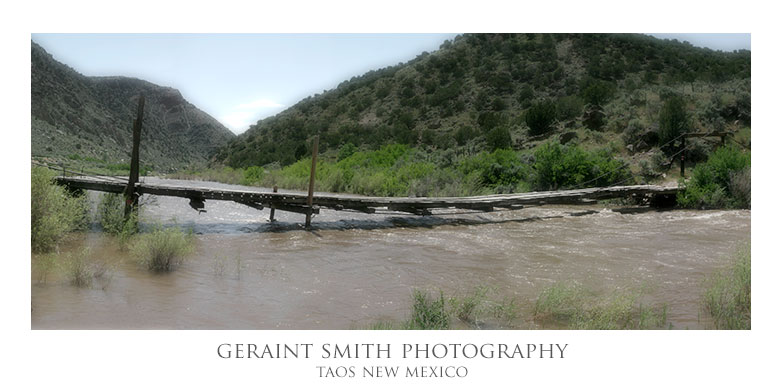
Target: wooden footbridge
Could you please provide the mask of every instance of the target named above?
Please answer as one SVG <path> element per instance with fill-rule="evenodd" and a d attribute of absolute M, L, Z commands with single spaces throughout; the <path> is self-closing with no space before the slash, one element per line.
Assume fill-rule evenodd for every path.
<path fill-rule="evenodd" d="M 653 199 L 657 197 L 671 197 L 679 189 L 675 186 L 657 186 L 645 185 L 604 187 L 570 190 L 520 193 L 465 197 L 367 197 L 352 195 L 313 195 L 311 200 L 307 194 L 266 191 L 240 190 L 203 187 L 185 187 L 174 185 L 136 183 L 134 186 L 136 195 L 150 195 L 169 196 L 190 199 L 191 206 L 203 208 L 206 200 L 232 201 L 258 209 L 269 208 L 304 214 L 318 214 L 321 208 L 366 213 L 374 213 L 379 210 L 397 211 L 420 215 L 429 215 L 433 209 L 459 209 L 489 212 L 498 209 L 520 209 L 526 206 L 550 204 L 573 204 L 591 202 L 604 199 L 631 197 Z M 123 183 L 95 178 L 61 176 L 56 178 L 56 182 L 69 188 L 114 193 L 123 193 L 126 187 Z"/>
<path fill-rule="evenodd" d="M 124 194 L 126 199 L 126 215 L 136 206 L 141 195 L 154 195 L 187 198 L 194 209 L 203 210 L 206 200 L 234 201 L 257 209 L 270 208 L 270 221 L 274 221 L 274 213 L 277 209 L 306 215 L 305 226 L 309 229 L 312 215 L 318 214 L 321 208 L 368 213 L 375 213 L 378 209 L 411 213 L 418 215 L 429 215 L 433 209 L 449 208 L 490 212 L 496 209 L 519 209 L 526 206 L 548 204 L 569 204 L 590 202 L 605 199 L 628 197 L 645 198 L 654 203 L 661 198 L 670 199 L 679 189 L 675 186 L 652 186 L 648 185 L 604 187 L 569 190 L 463 197 L 367 197 L 352 195 L 314 195 L 314 177 L 318 147 L 318 136 L 314 140 L 309 189 L 307 194 L 271 191 L 239 190 L 142 183 L 139 179 L 139 147 L 144 101 L 143 95 L 139 101 L 137 116 L 133 126 L 133 146 L 130 173 L 126 183 L 109 177 L 59 176 L 54 180 L 72 190 L 88 190 Z"/>

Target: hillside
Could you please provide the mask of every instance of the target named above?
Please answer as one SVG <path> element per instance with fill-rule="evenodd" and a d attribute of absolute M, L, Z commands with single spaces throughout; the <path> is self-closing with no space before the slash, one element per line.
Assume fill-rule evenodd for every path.
<path fill-rule="evenodd" d="M 215 159 L 232 167 L 264 166 L 271 164 L 290 165 L 307 154 L 310 136 L 320 135 L 320 150 L 333 157 L 342 146 L 352 144 L 360 149 L 375 150 L 387 144 L 399 143 L 427 152 L 450 151 L 463 156 L 504 147 L 527 151 L 549 137 L 590 146 L 610 147 L 614 154 L 630 155 L 651 149 L 652 140 L 644 135 L 657 131 L 659 113 L 666 99 L 674 95 L 684 96 L 695 130 L 750 126 L 750 51 L 726 53 L 641 35 L 579 34 L 464 34 L 444 43 L 433 53 L 423 53 L 407 63 L 372 71 L 344 82 L 334 89 L 305 99 L 282 113 L 259 122 L 219 151 Z M 541 114 L 543 121 L 535 122 L 535 114 Z"/>
<path fill-rule="evenodd" d="M 121 166 L 129 161 L 131 146 L 131 128 L 139 95 L 143 94 L 146 100 L 141 147 L 142 164 L 162 172 L 205 163 L 214 152 L 235 136 L 216 120 L 185 100 L 177 89 L 156 85 L 139 79 L 124 77 L 86 77 L 56 60 L 40 46 L 31 42 L 32 153 L 34 157 L 75 165 L 85 165 L 104 167 Z"/>

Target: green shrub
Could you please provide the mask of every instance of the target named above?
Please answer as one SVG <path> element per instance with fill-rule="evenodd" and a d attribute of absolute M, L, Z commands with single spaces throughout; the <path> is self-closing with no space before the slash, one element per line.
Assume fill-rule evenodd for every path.
<path fill-rule="evenodd" d="M 558 99 L 556 103 L 557 113 L 557 119 L 562 121 L 566 121 L 578 117 L 582 114 L 584 107 L 583 100 L 576 96 L 567 96 Z"/>
<path fill-rule="evenodd" d="M 528 85 L 521 88 L 519 94 L 518 92 L 517 100 L 523 108 L 530 106 L 530 101 L 534 98 L 535 94 L 534 90 Z"/>
<path fill-rule="evenodd" d="M 744 152 L 734 147 L 721 147 L 716 150 L 705 163 L 695 166 L 690 179 L 685 185 L 685 189 L 678 194 L 678 205 L 689 208 L 722 208 L 727 207 L 746 208 L 750 207 L 750 169 L 751 159 L 750 152 Z"/>
<path fill-rule="evenodd" d="M 125 225 L 124 211 L 125 205 L 124 194 L 104 193 L 101 195 L 97 210 L 98 214 L 98 219 L 104 232 L 116 235 L 122 231 Z"/>
<path fill-rule="evenodd" d="M 685 133 L 690 131 L 692 126 L 690 120 L 685 101 L 682 97 L 676 96 L 672 96 L 666 100 L 659 114 L 659 142 L 663 150 L 670 155 L 679 150 L 681 144 L 675 140 Z"/>
<path fill-rule="evenodd" d="M 550 101 L 542 101 L 544 102 L 539 102 L 530 107 L 525 113 L 524 121 L 530 129 L 529 136 L 535 136 L 544 134 L 550 131 L 557 118 L 557 109 L 555 104 Z"/>
<path fill-rule="evenodd" d="M 746 208 L 750 209 L 751 205 L 751 170 L 749 166 L 741 170 L 736 170 L 731 172 L 729 186 L 729 193 L 733 199 L 734 203 L 734 206 L 741 208 Z"/>
<path fill-rule="evenodd" d="M 580 187 L 584 186 L 595 187 L 608 186 L 624 181 L 630 177 L 630 171 L 622 161 L 615 159 L 606 151 L 596 151 L 588 152 L 575 145 L 569 145 L 563 146 L 556 142 L 549 142 L 540 146 L 534 151 L 535 161 L 534 165 L 535 173 L 534 187 L 539 190 L 551 190 L 572 187 Z"/>
<path fill-rule="evenodd" d="M 530 175 L 531 167 L 523 163 L 519 157 L 514 151 L 507 149 L 498 149 L 491 153 L 484 152 L 464 159 L 458 164 L 458 170 L 463 174 L 465 178 L 477 178 L 480 185 L 493 190 L 499 187 L 514 188 L 527 181 Z"/>
<path fill-rule="evenodd" d="M 634 145 L 638 142 L 641 135 L 644 131 L 645 127 L 641 120 L 635 118 L 630 120 L 625 130 L 623 131 L 622 138 L 625 145 Z"/>
<path fill-rule="evenodd" d="M 40 167 L 33 167 L 31 174 L 31 247 L 33 252 L 46 252 L 54 250 L 67 233 L 76 230 L 86 228 L 89 205 L 85 196 L 72 196 L 63 187 L 55 185 L 53 181 L 54 174 L 50 170 Z"/>
<path fill-rule="evenodd" d="M 456 132 L 454 136 L 458 146 L 463 146 L 471 140 L 479 136 L 481 132 L 479 132 L 472 127 L 466 125 L 462 125 Z"/>
<path fill-rule="evenodd" d="M 169 228 L 163 229 L 157 226 L 152 232 L 140 234 L 135 239 L 130 248 L 131 255 L 139 264 L 151 271 L 169 271 L 180 265 L 183 259 L 193 251 L 192 234 L 187 234 L 176 228 Z"/>
<path fill-rule="evenodd" d="M 609 102 L 615 94 L 616 88 L 615 84 L 611 82 L 595 79 L 587 79 L 581 83 L 581 87 L 580 96 L 584 99 L 585 103 L 590 105 L 601 106 Z"/>
<path fill-rule="evenodd" d="M 356 146 L 352 143 L 348 143 L 344 144 L 340 149 L 338 153 L 338 161 L 344 160 L 345 159 L 351 156 L 358 150 Z"/>
<path fill-rule="evenodd" d="M 486 136 L 487 144 L 490 150 L 502 149 L 511 147 L 512 142 L 510 133 L 508 127 L 504 126 L 498 126 L 489 131 Z"/>
<path fill-rule="evenodd" d="M 101 195 L 98 207 L 98 219 L 104 232 L 117 237 L 121 248 L 125 249 L 131 237 L 138 232 L 138 210 L 133 211 L 126 219 L 124 212 L 125 204 L 124 195 L 120 194 L 106 193 Z"/>
<path fill-rule="evenodd" d="M 263 168 L 258 166 L 250 166 L 244 170 L 242 180 L 241 178 L 240 184 L 247 186 L 252 186 L 261 183 L 264 176 L 265 172 Z"/>
<path fill-rule="evenodd" d="M 708 281 L 708 285 L 704 297 L 704 303 L 713 319 L 715 327 L 719 329 L 751 329 L 751 253 L 750 244 L 740 247 L 736 253 L 728 269 L 717 271 Z"/>

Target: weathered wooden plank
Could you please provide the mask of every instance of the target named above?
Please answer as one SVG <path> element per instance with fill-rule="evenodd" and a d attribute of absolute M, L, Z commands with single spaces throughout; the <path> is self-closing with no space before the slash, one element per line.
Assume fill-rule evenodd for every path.
<path fill-rule="evenodd" d="M 276 209 L 277 209 L 294 213 L 305 214 L 305 215 L 310 214 L 319 214 L 321 209 L 317 206 L 310 207 L 304 206 L 289 205 L 281 204 L 271 204 Z"/>
<path fill-rule="evenodd" d="M 396 211 L 400 211 L 414 214 L 419 215 L 430 215 L 432 214 L 430 210 L 426 208 L 418 207 L 414 207 L 403 205 L 392 204 L 388 206 L 388 210 Z"/>

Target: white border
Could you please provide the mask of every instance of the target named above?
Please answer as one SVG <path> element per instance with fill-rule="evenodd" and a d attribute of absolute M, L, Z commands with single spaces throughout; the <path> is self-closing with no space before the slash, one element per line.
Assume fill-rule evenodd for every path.
<path fill-rule="evenodd" d="M 776 124 L 780 89 L 778 12 L 760 2 L 697 1 L 661 1 L 632 4 L 626 1 L 559 2 L 555 3 L 410 1 L 380 2 L 355 1 L 250 3 L 231 1 L 181 1 L 169 2 L 140 0 L 135 2 L 69 1 L 16 2 L 4 5 L 2 32 L 4 58 L 1 75 L 4 135 L 11 137 L 2 144 L 4 184 L 0 203 L 4 208 L 3 242 L 9 250 L 3 262 L 3 355 L 5 384 L 19 384 L 16 388 L 117 389 L 247 388 L 255 389 L 309 385 L 320 389 L 377 388 L 383 389 L 449 387 L 463 390 L 503 384 L 518 389 L 541 387 L 559 389 L 592 388 L 613 389 L 710 388 L 754 388 L 753 384 L 780 384 L 775 380 L 780 343 L 774 332 L 780 322 L 776 285 L 780 262 L 775 245 L 779 216 L 773 199 L 778 177 L 776 160 L 780 127 Z M 756 147 L 753 160 L 755 185 L 753 244 L 753 330 L 741 332 L 690 331 L 606 332 L 506 331 L 390 332 L 349 331 L 31 331 L 29 312 L 29 192 L 28 160 L 30 155 L 29 41 L 31 32 L 479 32 L 751 32 L 753 43 L 753 100 Z M 318 360 L 220 360 L 215 351 L 219 343 L 380 343 L 491 342 L 512 343 L 569 343 L 566 360 L 513 361 L 509 360 L 469 361 L 470 377 L 460 380 L 434 379 L 404 380 L 319 379 L 314 371 Z M 409 359 L 398 365 L 412 365 Z M 373 364 L 366 360 L 355 365 Z"/>

